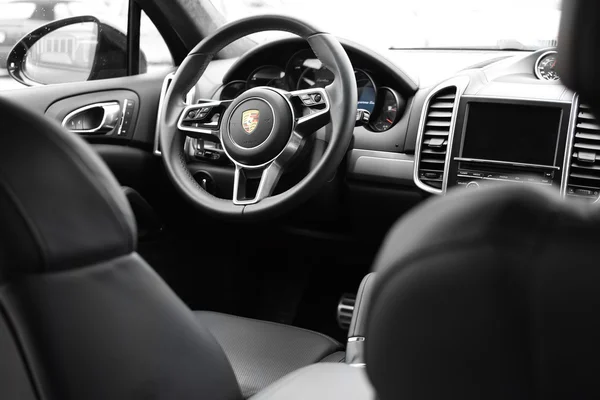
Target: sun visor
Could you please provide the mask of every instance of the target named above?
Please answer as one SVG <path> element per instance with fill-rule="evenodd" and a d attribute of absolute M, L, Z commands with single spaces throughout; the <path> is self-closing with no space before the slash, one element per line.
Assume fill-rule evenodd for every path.
<path fill-rule="evenodd" d="M 600 117 L 600 0 L 567 0 L 562 2 L 562 17 L 559 36 L 559 51 L 557 68 L 562 81 L 567 86 L 578 93 L 582 101 L 593 107 L 595 115 Z"/>

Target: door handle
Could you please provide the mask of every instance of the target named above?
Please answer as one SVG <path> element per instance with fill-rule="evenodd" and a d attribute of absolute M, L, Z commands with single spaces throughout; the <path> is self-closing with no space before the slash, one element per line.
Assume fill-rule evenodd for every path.
<path fill-rule="evenodd" d="M 121 108 L 118 101 L 105 102 L 88 105 L 77 109 L 68 114 L 62 121 L 62 126 L 72 132 L 79 134 L 104 134 L 113 131 L 118 125 L 121 118 Z"/>

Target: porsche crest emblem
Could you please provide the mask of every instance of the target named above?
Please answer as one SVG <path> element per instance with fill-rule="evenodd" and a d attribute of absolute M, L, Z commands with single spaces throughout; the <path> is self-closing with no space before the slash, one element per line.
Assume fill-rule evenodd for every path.
<path fill-rule="evenodd" d="M 250 109 L 252 110 L 247 110 L 243 112 L 242 117 L 242 126 L 247 134 L 251 134 L 255 130 L 259 123 L 260 111 L 255 109 Z"/>

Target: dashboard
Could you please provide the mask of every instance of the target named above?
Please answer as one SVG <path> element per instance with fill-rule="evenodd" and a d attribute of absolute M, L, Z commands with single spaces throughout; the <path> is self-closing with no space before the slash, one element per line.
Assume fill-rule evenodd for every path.
<path fill-rule="evenodd" d="M 530 52 L 497 52 L 483 55 L 475 65 L 467 65 L 433 85 L 420 87 L 418 82 L 402 69 L 400 57 L 394 63 L 375 51 L 341 40 L 354 67 L 359 96 L 357 107 L 357 124 L 344 168 L 346 181 L 374 188 L 387 188 L 429 195 L 443 195 L 450 190 L 473 190 L 487 185 L 508 184 L 527 184 L 553 187 L 565 197 L 596 201 L 600 198 L 600 128 L 600 126 L 585 104 L 581 104 L 577 95 L 563 86 L 556 70 L 557 62 L 556 52 L 553 48 Z M 327 86 L 335 77 L 320 64 L 304 40 L 291 38 L 278 40 L 257 46 L 235 61 L 218 61 L 197 86 L 195 98 L 226 100 L 256 86 L 268 86 L 290 91 Z M 200 143 L 188 143 L 189 162 L 218 163 L 218 144 Z M 464 55 L 474 56 L 468 52 L 437 52 L 433 50 L 427 53 L 428 58 L 435 56 L 443 66 L 445 57 L 454 57 L 451 64 Z M 407 59 L 413 55 L 408 52 L 402 55 Z"/>
<path fill-rule="evenodd" d="M 303 90 L 314 88 L 324 88 L 333 82 L 335 78 L 332 72 L 323 66 L 310 48 L 304 48 L 295 52 L 288 58 L 283 57 L 274 64 L 259 65 L 249 73 L 245 79 L 237 79 L 227 83 L 220 89 L 217 95 L 219 100 L 231 100 L 238 96 L 245 91 L 260 86 L 267 86 L 288 91 Z M 357 122 L 371 132 L 384 132 L 390 130 L 398 121 L 405 111 L 406 103 L 405 97 L 392 87 L 385 86 L 375 78 L 369 70 L 355 68 L 354 71 L 357 84 L 358 100 L 357 107 Z"/>

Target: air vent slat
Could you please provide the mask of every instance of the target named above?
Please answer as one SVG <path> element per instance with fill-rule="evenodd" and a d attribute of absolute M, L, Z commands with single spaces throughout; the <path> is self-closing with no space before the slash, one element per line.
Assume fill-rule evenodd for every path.
<path fill-rule="evenodd" d="M 454 102 L 435 102 L 437 103 L 432 103 L 430 104 L 430 108 L 438 110 L 439 109 L 451 109 L 451 111 L 454 107 Z"/>
<path fill-rule="evenodd" d="M 422 163 L 435 164 L 444 164 L 445 162 L 445 158 L 443 159 L 435 159 L 431 158 L 427 157 L 429 158 L 422 158 L 421 161 Z"/>
<path fill-rule="evenodd" d="M 572 169 L 573 168 L 576 168 L 588 170 L 600 171 L 600 165 L 592 164 L 587 164 L 589 165 L 578 163 L 575 163 L 571 164 Z"/>
<path fill-rule="evenodd" d="M 600 191 L 600 125 L 588 107 L 580 103 L 575 123 L 575 130 L 573 138 L 573 148 L 567 150 L 571 152 L 571 161 L 569 167 L 569 174 L 567 178 L 567 186 L 566 195 L 572 198 L 583 198 L 589 201 L 593 201 L 597 199 L 597 195 Z"/>
<path fill-rule="evenodd" d="M 432 120 L 428 121 L 426 125 L 427 127 L 442 128 L 446 128 L 449 130 L 451 123 L 450 121 L 445 121 Z"/>
<path fill-rule="evenodd" d="M 447 131 L 433 130 L 429 130 L 424 133 L 427 136 L 442 136 L 447 137 L 449 134 L 449 132 Z"/>
<path fill-rule="evenodd" d="M 600 130 L 600 125 L 593 123 L 581 122 L 583 123 L 578 123 L 577 126 L 578 129 L 593 130 Z"/>
<path fill-rule="evenodd" d="M 444 155 L 446 154 L 446 150 L 444 149 L 425 149 L 420 152 L 423 154 L 439 154 Z"/>
<path fill-rule="evenodd" d="M 452 116 L 452 112 L 450 111 L 432 111 L 427 114 L 428 118 L 444 118 L 450 120 Z"/>
<path fill-rule="evenodd" d="M 591 150 L 600 150 L 600 144 L 596 145 L 597 144 L 579 143 L 575 143 L 574 146 L 575 148 L 579 148 Z"/>
<path fill-rule="evenodd" d="M 418 170 L 419 180 L 425 185 L 437 190 L 442 190 L 449 142 L 448 140 L 452 127 L 452 119 L 457 97 L 457 88 L 453 86 L 443 89 L 433 94 L 428 103 L 422 127 L 423 130 L 421 139 Z"/>
<path fill-rule="evenodd" d="M 600 133 L 598 134 L 589 133 L 585 132 L 578 132 L 574 137 L 586 140 L 591 140 L 600 141 Z"/>
<path fill-rule="evenodd" d="M 595 119 L 594 115 L 590 112 L 586 112 L 580 111 L 578 115 L 578 118 L 585 120 L 595 120 Z"/>
<path fill-rule="evenodd" d="M 571 172 L 570 177 L 574 178 L 587 179 L 591 180 L 598 181 L 600 182 L 600 176 L 598 176 L 591 174 L 587 174 L 577 173 Z"/>

